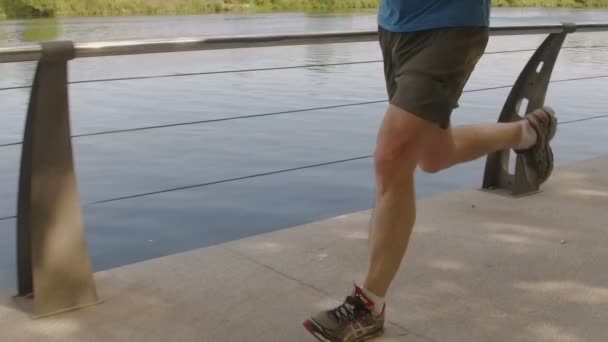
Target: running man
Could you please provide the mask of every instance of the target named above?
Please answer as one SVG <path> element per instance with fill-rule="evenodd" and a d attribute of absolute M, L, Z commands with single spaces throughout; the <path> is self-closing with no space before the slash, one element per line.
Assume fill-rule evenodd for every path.
<path fill-rule="evenodd" d="M 404 257 L 416 218 L 414 176 L 417 167 L 428 173 L 435 173 L 461 163 L 471 161 L 498 150 L 513 149 L 516 153 L 525 155 L 526 164 L 537 172 L 540 185 L 548 179 L 553 169 L 553 154 L 549 144 L 555 133 L 558 121 L 549 107 L 540 108 L 525 116 L 524 120 L 510 123 L 490 123 L 451 127 L 450 118 L 464 87 L 488 43 L 491 0 L 382 0 L 378 14 L 379 42 L 384 60 L 384 68 L 389 104 L 379 131 L 374 161 L 376 180 L 376 200 L 370 223 L 369 266 L 361 287 L 356 284 L 341 306 L 317 313 L 304 322 L 304 327 L 321 341 L 352 342 L 363 341 L 383 334 L 385 315 L 385 298 Z"/>

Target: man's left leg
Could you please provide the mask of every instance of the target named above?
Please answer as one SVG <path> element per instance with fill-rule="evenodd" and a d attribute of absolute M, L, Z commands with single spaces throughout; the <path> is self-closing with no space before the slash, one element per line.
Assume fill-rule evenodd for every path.
<path fill-rule="evenodd" d="M 553 159 L 550 143 L 555 134 L 557 126 L 557 120 L 553 111 L 550 107 L 542 107 L 525 116 L 524 120 L 508 123 L 483 123 L 459 126 L 446 130 L 435 129 L 430 132 L 430 142 L 425 145 L 426 149 L 419 162 L 419 166 L 424 172 L 435 173 L 461 163 L 472 161 L 496 151 L 512 149 L 526 157 L 526 162 L 530 168 L 536 171 L 539 184 L 544 183 L 552 173 Z"/>
<path fill-rule="evenodd" d="M 390 189 L 395 186 L 393 197 L 398 197 L 390 204 L 396 207 L 388 211 L 381 205 L 385 202 L 380 201 L 374 211 L 370 232 L 370 266 L 364 282 L 363 292 L 374 304 L 378 304 L 377 310 L 382 310 L 384 299 L 399 268 L 408 243 L 415 217 L 413 181 L 413 169 L 408 168 L 408 161 L 415 160 L 424 171 L 434 173 L 458 164 L 474 160 L 486 155 L 500 150 L 513 149 L 525 154 L 528 166 L 537 173 L 539 184 L 549 178 L 553 165 L 550 142 L 555 134 L 557 121 L 552 110 L 546 107 L 534 111 L 518 122 L 504 123 L 477 124 L 444 129 L 434 125 L 423 125 L 413 120 L 404 120 L 407 113 L 400 113 L 396 116 L 405 123 L 392 125 L 399 127 L 387 141 L 393 144 L 389 151 L 403 151 L 395 155 L 403 155 L 403 160 L 396 159 L 392 171 L 386 174 L 379 172 L 378 195 L 382 201 L 386 197 L 383 191 L 386 187 Z M 408 148 L 405 137 L 417 135 L 413 132 L 422 133 L 423 138 L 414 140 L 420 149 Z M 378 151 L 379 156 L 388 152 L 382 148 L 385 144 L 380 143 Z"/>

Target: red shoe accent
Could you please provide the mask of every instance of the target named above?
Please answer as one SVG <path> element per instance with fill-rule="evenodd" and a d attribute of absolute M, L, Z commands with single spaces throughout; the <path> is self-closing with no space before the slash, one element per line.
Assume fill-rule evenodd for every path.
<path fill-rule="evenodd" d="M 314 328 L 313 323 L 309 320 L 308 320 L 304 322 L 303 325 L 310 333 L 314 333 Z"/>
<path fill-rule="evenodd" d="M 386 304 L 384 304 L 382 308 L 382 310 L 380 314 L 376 316 L 377 319 L 383 316 L 385 312 L 386 306 Z"/>
<path fill-rule="evenodd" d="M 362 289 L 356 285 L 355 286 L 355 296 L 356 296 L 361 299 L 364 304 L 365 304 L 367 308 L 373 311 L 375 304 L 372 300 L 365 296 L 365 295 Z M 385 303 L 382 308 L 382 310 L 380 314 L 375 317 L 375 318 L 379 318 L 383 316 L 385 312 L 386 307 Z"/>
<path fill-rule="evenodd" d="M 365 295 L 362 289 L 359 287 L 355 285 L 355 297 L 356 295 L 359 299 L 360 298 L 367 308 L 373 308 L 375 304 L 374 303 L 372 300 L 365 296 Z"/>

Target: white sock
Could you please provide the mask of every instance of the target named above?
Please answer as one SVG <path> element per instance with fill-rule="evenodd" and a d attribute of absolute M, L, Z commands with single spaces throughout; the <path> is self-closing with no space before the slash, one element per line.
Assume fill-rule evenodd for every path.
<path fill-rule="evenodd" d="M 535 145 L 537 141 L 537 135 L 536 131 L 528 120 L 522 120 L 522 138 L 519 146 L 516 147 L 516 149 L 523 150 L 527 149 Z"/>
<path fill-rule="evenodd" d="M 374 302 L 374 314 L 379 316 L 382 312 L 385 304 L 385 298 L 377 296 L 366 288 L 362 288 L 362 290 L 365 296 Z"/>

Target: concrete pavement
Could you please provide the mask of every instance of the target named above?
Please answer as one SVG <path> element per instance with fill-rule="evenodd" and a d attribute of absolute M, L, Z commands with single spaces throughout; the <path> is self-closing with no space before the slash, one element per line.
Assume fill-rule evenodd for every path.
<path fill-rule="evenodd" d="M 606 342 L 608 334 L 608 157 L 561 167 L 538 195 L 516 199 L 470 189 L 445 194 L 422 200 L 418 204 L 418 221 L 406 259 L 389 296 L 387 335 L 377 341 L 434 342 Z M 314 341 L 300 325 L 308 314 L 336 304 L 347 294 L 353 281 L 360 281 L 366 265 L 368 211 L 157 259 L 97 273 L 96 278 L 103 304 L 45 319 L 33 320 L 17 309 L 10 298 L 0 299 L 0 342 L 62 341 L 188 342 L 213 341 Z"/>

